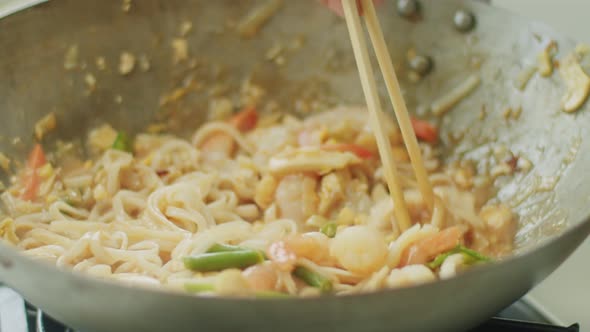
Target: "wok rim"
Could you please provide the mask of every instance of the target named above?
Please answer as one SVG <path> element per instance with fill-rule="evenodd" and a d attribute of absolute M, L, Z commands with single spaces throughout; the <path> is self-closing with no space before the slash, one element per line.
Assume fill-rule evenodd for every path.
<path fill-rule="evenodd" d="M 384 288 L 376 291 L 341 295 L 329 294 L 319 296 L 305 297 L 296 296 L 276 298 L 234 297 L 214 296 L 208 297 L 196 295 L 187 291 L 176 291 L 162 287 L 144 287 L 130 284 L 106 278 L 102 279 L 83 273 L 58 267 L 45 261 L 38 261 L 25 255 L 20 251 L 13 248 L 0 241 L 0 253 L 6 250 L 10 254 L 36 265 L 41 265 L 60 273 L 69 275 L 74 279 L 78 281 L 106 287 L 124 289 L 128 291 L 138 291 L 151 293 L 155 295 L 162 295 L 186 298 L 190 298 L 194 301 L 216 301 L 221 303 L 248 304 L 259 302 L 285 303 L 290 304 L 294 302 L 305 303 L 312 301 L 336 301 L 345 299 L 354 302 L 369 298 L 384 296 L 394 296 L 399 293 L 414 292 L 425 289 L 439 287 L 446 284 L 458 283 L 472 275 L 479 274 L 488 274 L 490 270 L 499 269 L 522 260 L 527 260 L 540 251 L 559 244 L 561 240 L 578 232 L 585 233 L 586 240 L 590 234 L 590 212 L 582 221 L 568 227 L 561 234 L 542 239 L 540 242 L 529 247 L 525 247 L 522 251 L 491 263 L 474 266 L 451 278 L 407 287 L 397 288 Z M 2 280 L 5 284 L 12 288 L 8 280 Z M 584 240 L 582 240 L 575 248 L 579 247 Z"/>

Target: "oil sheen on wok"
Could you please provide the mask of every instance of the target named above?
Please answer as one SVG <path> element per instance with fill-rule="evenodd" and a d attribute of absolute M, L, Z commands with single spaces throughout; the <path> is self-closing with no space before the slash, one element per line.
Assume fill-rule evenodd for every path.
<path fill-rule="evenodd" d="M 444 164 L 437 147 L 437 128 L 424 120 L 412 119 L 436 195 L 434 210 L 430 212 L 422 200 L 398 128 L 392 119 L 384 119 L 397 163 L 413 226 L 403 232 L 397 228 L 374 137 L 367 123 L 366 109 L 351 107 L 338 107 L 300 119 L 287 114 L 258 112 L 255 107 L 246 107 L 233 113 L 221 112 L 196 129 L 188 140 L 169 133 L 142 133 L 130 137 L 105 123 L 88 133 L 84 156 L 70 144 L 61 143 L 54 147 L 36 145 L 8 188 L 1 196 L 7 212 L 0 222 L 0 237 L 29 256 L 93 276 L 148 287 L 161 287 L 203 295 L 242 296 L 311 296 L 323 294 L 350 294 L 410 286 L 452 277 L 474 265 L 498 259 L 511 252 L 516 228 L 516 217 L 508 207 L 494 202 L 489 174 L 478 174 L 473 161 L 465 160 Z"/>

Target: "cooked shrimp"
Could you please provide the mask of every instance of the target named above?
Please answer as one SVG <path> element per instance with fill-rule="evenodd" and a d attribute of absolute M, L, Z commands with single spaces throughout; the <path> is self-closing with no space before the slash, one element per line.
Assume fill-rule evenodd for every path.
<path fill-rule="evenodd" d="M 232 137 L 224 133 L 215 133 L 208 138 L 201 144 L 200 148 L 203 153 L 204 160 L 218 160 L 222 158 L 229 158 L 233 154 L 236 147 L 236 143 Z M 241 132 L 246 132 L 255 128 L 258 120 L 258 115 L 255 109 L 250 107 L 243 110 L 228 120 L 230 124 Z"/>
<path fill-rule="evenodd" d="M 313 175 L 301 174 L 296 174 L 288 175 L 281 179 L 275 191 L 275 201 L 279 209 L 279 213 L 281 218 L 291 219 L 299 223 L 303 223 L 308 218 L 317 212 L 319 200 L 316 190 L 318 180 Z"/>
<path fill-rule="evenodd" d="M 282 240 L 272 243 L 267 250 L 267 254 L 270 260 L 274 262 L 281 270 L 292 271 L 298 258 L 306 258 L 316 263 L 324 265 L 333 265 L 333 260 L 330 256 L 330 239 L 322 233 L 316 232 L 291 235 Z"/>
<path fill-rule="evenodd" d="M 368 226 L 352 226 L 340 231 L 332 241 L 330 252 L 344 268 L 352 272 L 363 275 L 367 275 L 378 270 L 385 263 L 388 252 L 387 244 L 382 234 L 373 228 Z"/>
<path fill-rule="evenodd" d="M 246 280 L 252 289 L 260 291 L 271 290 L 269 291 L 276 290 L 278 280 L 278 276 L 277 272 L 275 268 L 272 264 L 260 264 L 252 266 L 243 271 L 243 275 Z"/>
<path fill-rule="evenodd" d="M 430 269 L 423 265 L 411 265 L 398 269 L 393 269 L 387 279 L 387 286 L 393 288 L 408 287 L 435 281 L 436 277 Z"/>
<path fill-rule="evenodd" d="M 213 160 L 225 158 L 229 158 L 233 153 L 236 145 L 232 137 L 222 133 L 216 133 L 204 141 L 200 147 L 200 149 L 203 153 L 203 157 L 207 160 Z"/>
<path fill-rule="evenodd" d="M 433 259 L 439 254 L 449 250 L 460 244 L 461 241 L 465 232 L 465 227 L 461 226 L 454 226 L 427 237 L 414 244 L 403 253 L 400 266 L 419 264 L 424 264 Z"/>

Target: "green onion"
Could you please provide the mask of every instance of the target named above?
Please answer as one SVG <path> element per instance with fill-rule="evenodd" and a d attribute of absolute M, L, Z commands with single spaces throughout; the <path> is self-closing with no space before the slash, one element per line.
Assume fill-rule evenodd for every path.
<path fill-rule="evenodd" d="M 117 135 L 115 140 L 113 143 L 112 148 L 117 150 L 129 152 L 132 152 L 130 139 L 126 133 L 122 131 L 119 131 Z"/>
<path fill-rule="evenodd" d="M 435 269 L 442 265 L 445 260 L 450 256 L 456 253 L 454 249 L 450 251 L 442 254 L 439 254 L 434 260 L 427 264 L 427 266 L 431 269 Z"/>
<path fill-rule="evenodd" d="M 333 238 L 336 234 L 338 225 L 334 223 L 331 222 L 324 225 L 320 228 L 320 232 L 321 232 L 330 238 Z"/>
<path fill-rule="evenodd" d="M 293 275 L 299 278 L 309 285 L 318 288 L 324 293 L 330 292 L 332 289 L 332 282 L 327 278 L 318 273 L 315 272 L 305 267 L 301 266 L 297 266 L 293 272 Z"/>
<path fill-rule="evenodd" d="M 492 261 L 492 259 L 478 252 L 468 248 L 461 245 L 458 245 L 458 250 L 465 255 L 469 256 L 471 258 L 476 262 L 480 261 L 483 262 L 488 262 Z"/>
<path fill-rule="evenodd" d="M 245 268 L 260 263 L 265 260 L 261 252 L 252 250 L 241 250 L 239 251 L 218 252 L 212 253 L 207 253 L 195 256 L 184 257 L 183 259 L 185 267 L 191 270 L 203 272 L 212 271 L 218 271 L 230 268 Z"/>
<path fill-rule="evenodd" d="M 198 283 L 188 282 L 184 284 L 184 286 L 185 290 L 192 293 L 199 293 L 203 292 L 214 291 L 214 286 L 213 284 L 203 283 Z"/>
<path fill-rule="evenodd" d="M 207 253 L 228 252 L 237 251 L 251 250 L 241 247 L 232 245 L 216 243 L 207 250 Z"/>
<path fill-rule="evenodd" d="M 492 259 L 473 250 L 461 245 L 459 245 L 449 251 L 444 253 L 437 256 L 434 260 L 427 264 L 430 269 L 435 269 L 441 266 L 446 259 L 450 256 L 454 254 L 461 253 L 468 258 L 467 264 L 472 264 L 480 262 L 487 262 L 492 261 Z"/>

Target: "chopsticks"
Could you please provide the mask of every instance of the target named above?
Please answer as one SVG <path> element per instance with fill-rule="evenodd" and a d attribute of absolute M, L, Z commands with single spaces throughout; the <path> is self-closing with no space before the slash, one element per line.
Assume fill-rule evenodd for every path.
<path fill-rule="evenodd" d="M 404 198 L 389 139 L 384 128 L 383 121 L 378 120 L 385 115 L 382 110 L 374 75 L 362 28 L 356 0 L 342 0 L 345 17 L 369 113 L 369 122 L 375 134 L 378 148 L 382 161 L 385 178 L 394 204 L 394 212 L 399 229 L 403 232 L 412 225 Z M 369 33 L 387 88 L 410 160 L 424 201 L 431 212 L 434 206 L 434 193 L 427 174 L 417 140 L 400 87 L 380 26 L 372 0 L 362 0 L 362 4 L 365 15 L 365 20 Z"/>
<path fill-rule="evenodd" d="M 434 193 L 426 171 L 416 135 L 413 129 L 407 107 L 401 92 L 400 85 L 391 60 L 391 57 L 384 38 L 372 0 L 362 0 L 363 8 L 365 12 L 365 20 L 378 62 L 382 72 L 386 85 L 402 135 L 405 144 L 414 170 L 420 191 L 429 210 L 432 211 L 434 206 Z"/>

